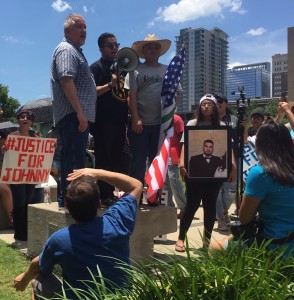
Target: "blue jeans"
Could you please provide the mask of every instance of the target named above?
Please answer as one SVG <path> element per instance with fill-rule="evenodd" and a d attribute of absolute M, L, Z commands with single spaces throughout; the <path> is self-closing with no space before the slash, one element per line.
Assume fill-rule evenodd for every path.
<path fill-rule="evenodd" d="M 66 179 L 69 173 L 72 173 L 74 169 L 79 169 L 84 167 L 84 163 L 87 143 L 89 132 L 89 128 L 82 133 L 78 131 L 79 121 L 78 121 L 76 113 L 70 113 L 63 118 L 56 126 L 59 130 L 62 143 L 61 157 L 60 162 L 60 191 L 58 197 L 58 203 L 59 207 L 64 207 L 64 197 L 66 188 L 69 183 Z"/>
<path fill-rule="evenodd" d="M 131 159 L 130 170 L 129 175 L 141 181 L 144 186 L 144 180 L 146 168 L 146 163 L 147 157 L 150 164 L 152 162 L 157 153 L 159 138 L 160 129 L 160 125 L 143 125 L 143 132 L 140 134 L 135 133 L 129 125 L 128 132 L 128 136 L 130 144 L 131 155 L 132 155 Z"/>
<path fill-rule="evenodd" d="M 224 211 L 228 210 L 235 199 L 236 195 L 236 190 L 237 186 L 236 182 L 230 183 L 232 182 L 224 182 L 219 192 L 216 204 L 216 217 L 219 218 L 223 217 L 224 213 Z"/>
<path fill-rule="evenodd" d="M 171 162 L 168 166 L 168 170 L 165 182 L 164 187 L 168 192 L 168 206 L 174 206 L 173 200 L 172 199 L 172 195 L 174 196 L 176 204 L 178 209 L 183 210 L 185 206 L 186 202 L 186 199 L 184 189 L 179 177 L 179 169 L 177 164 L 173 164 Z"/>

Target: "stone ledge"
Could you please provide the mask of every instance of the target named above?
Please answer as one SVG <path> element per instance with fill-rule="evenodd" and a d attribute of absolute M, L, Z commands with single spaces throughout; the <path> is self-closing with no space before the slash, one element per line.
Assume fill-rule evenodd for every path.
<path fill-rule="evenodd" d="M 130 258 L 135 263 L 141 260 L 145 261 L 149 259 L 153 256 L 154 242 L 154 237 L 157 236 L 175 232 L 177 231 L 177 208 L 162 205 L 155 207 L 150 207 L 144 204 L 141 204 L 138 209 L 135 229 L 130 240 Z M 44 204 L 44 203 L 29 205 L 28 212 L 28 254 L 34 256 L 38 255 L 42 250 L 44 244 L 50 235 L 54 232 L 75 222 L 74 221 L 70 214 L 58 210 L 57 202 L 49 204 Z M 105 209 L 98 209 L 98 215 L 103 215 Z"/>

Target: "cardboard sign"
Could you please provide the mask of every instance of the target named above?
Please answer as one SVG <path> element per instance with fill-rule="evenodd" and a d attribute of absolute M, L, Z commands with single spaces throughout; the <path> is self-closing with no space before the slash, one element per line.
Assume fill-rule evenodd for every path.
<path fill-rule="evenodd" d="M 259 160 L 255 152 L 255 136 L 253 137 L 249 137 L 248 139 L 248 143 L 244 145 L 243 156 L 243 181 L 246 182 L 250 169 L 254 166 L 258 164 Z"/>
<path fill-rule="evenodd" d="M 1 182 L 9 184 L 21 184 L 23 183 L 36 184 L 48 181 L 53 158 L 55 150 L 56 139 L 28 137 L 13 135 L 9 135 L 5 142 L 7 151 L 5 152 L 1 175 Z"/>

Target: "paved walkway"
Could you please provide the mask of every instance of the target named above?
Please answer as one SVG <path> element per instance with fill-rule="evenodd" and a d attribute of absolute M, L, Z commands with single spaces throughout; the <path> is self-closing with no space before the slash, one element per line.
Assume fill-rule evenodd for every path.
<path fill-rule="evenodd" d="M 177 232 L 173 233 L 167 235 L 161 239 L 155 240 L 154 253 L 156 257 L 162 257 L 162 255 L 187 255 L 184 253 L 180 253 L 174 251 L 176 241 L 178 237 L 179 223 L 180 222 L 178 219 L 178 228 Z M 201 206 L 195 216 L 188 232 L 188 236 L 189 244 L 193 247 L 198 248 L 202 247 L 202 243 L 201 236 L 203 233 L 203 210 Z M 23 253 L 27 253 L 27 242 L 15 241 L 13 237 L 13 230 L 0 230 L 0 239 L 20 249 Z M 217 221 L 214 228 L 212 235 L 212 240 L 218 240 L 229 234 L 229 232 L 221 232 L 217 230 Z M 233 204 L 229 212 L 233 214 L 235 207 Z M 232 219 L 235 219 L 233 215 Z"/>

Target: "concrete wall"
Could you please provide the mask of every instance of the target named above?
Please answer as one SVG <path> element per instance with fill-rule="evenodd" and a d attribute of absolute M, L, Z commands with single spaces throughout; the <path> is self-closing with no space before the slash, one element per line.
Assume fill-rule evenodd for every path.
<path fill-rule="evenodd" d="M 148 260 L 153 256 L 154 237 L 177 231 L 177 209 L 174 207 L 170 207 L 162 205 L 155 207 L 150 207 L 144 204 L 139 206 L 137 214 L 135 229 L 130 240 L 130 257 L 133 262 Z M 28 214 L 28 254 L 32 256 L 38 255 L 41 251 L 45 242 L 51 234 L 60 229 L 74 223 L 74 221 L 70 214 L 58 210 L 57 203 L 53 202 L 50 204 L 44 204 L 44 203 L 29 205 Z M 105 209 L 98 209 L 98 215 L 102 215 L 105 211 Z"/>

